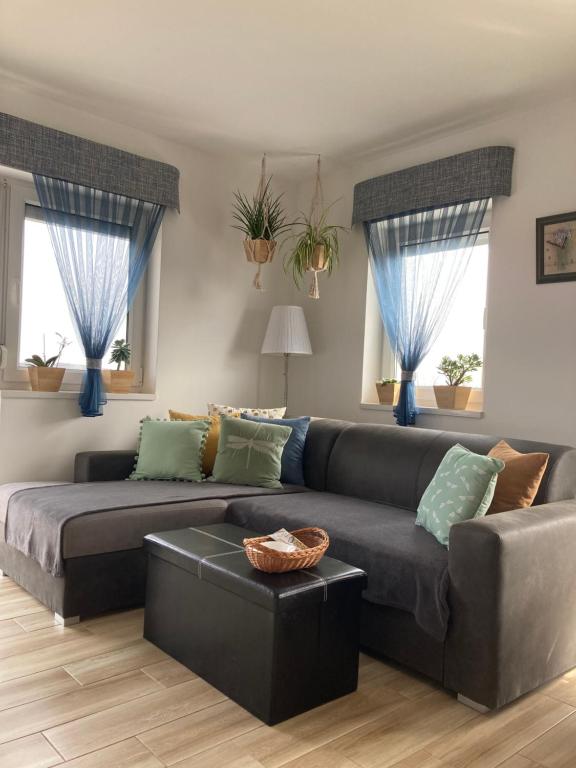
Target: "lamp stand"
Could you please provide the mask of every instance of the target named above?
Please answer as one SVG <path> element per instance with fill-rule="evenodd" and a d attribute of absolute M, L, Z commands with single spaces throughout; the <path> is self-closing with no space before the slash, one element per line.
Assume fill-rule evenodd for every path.
<path fill-rule="evenodd" d="M 288 376 L 289 354 L 284 352 L 284 374 L 283 372 L 284 378 L 284 405 L 287 409 L 288 401 Z"/>

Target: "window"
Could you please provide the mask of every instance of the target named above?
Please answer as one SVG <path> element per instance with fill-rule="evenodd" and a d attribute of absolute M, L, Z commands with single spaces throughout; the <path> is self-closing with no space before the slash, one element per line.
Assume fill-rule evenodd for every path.
<path fill-rule="evenodd" d="M 41 211 L 36 206 L 26 205 L 25 212 L 22 257 L 22 268 L 20 314 L 19 322 L 20 330 L 17 361 L 19 366 L 24 366 L 26 358 L 39 351 L 45 352 L 49 355 L 55 353 L 58 332 L 71 342 L 64 350 L 60 364 L 68 369 L 82 370 L 85 366 L 85 355 L 75 333 L 56 261 L 52 254 L 52 247 L 47 226 L 42 217 Z M 118 338 L 128 338 L 128 313 L 126 313 L 123 324 L 116 334 Z M 109 351 L 104 359 L 103 367 L 111 367 L 108 363 Z"/>
<path fill-rule="evenodd" d="M 3 186 L 3 219 L 5 231 L 3 257 L 3 300 L 2 333 L 7 350 L 6 367 L 2 372 L 3 387 L 27 385 L 26 358 L 34 354 L 57 354 L 59 333 L 71 342 L 64 350 L 60 364 L 67 369 L 63 389 L 78 389 L 85 366 L 85 355 L 74 330 L 58 268 L 53 252 L 48 229 L 37 201 L 33 183 L 8 180 Z M 131 311 L 127 312 L 123 323 L 114 336 L 127 339 L 132 349 L 131 369 L 136 372 L 136 381 L 140 387 L 143 383 L 143 370 L 146 364 L 144 337 L 147 328 L 146 309 L 148 304 L 158 300 L 157 291 L 152 297 L 150 281 L 145 275 Z M 125 238 L 118 237 L 118 252 L 126 248 Z M 108 353 L 103 360 L 103 367 L 111 367 Z"/>
<path fill-rule="evenodd" d="M 445 324 L 437 339 L 417 370 L 415 380 L 417 404 L 422 407 L 437 407 L 432 386 L 445 383 L 437 368 L 442 357 L 446 355 L 453 357 L 460 353 L 467 354 L 476 353 L 484 360 L 485 314 L 489 255 L 488 224 L 485 220 L 483 229 L 472 250 L 468 268 L 456 292 L 453 304 Z M 363 402 L 377 402 L 374 380 L 380 378 L 400 378 L 400 371 L 382 325 L 372 275 L 369 267 L 368 278 L 364 353 Z M 472 374 L 472 394 L 467 410 L 483 410 L 483 369 Z M 448 250 L 446 258 L 452 257 Z"/>

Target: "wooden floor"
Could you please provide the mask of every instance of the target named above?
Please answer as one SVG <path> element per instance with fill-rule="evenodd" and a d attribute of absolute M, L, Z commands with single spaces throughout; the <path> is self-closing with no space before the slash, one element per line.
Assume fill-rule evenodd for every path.
<path fill-rule="evenodd" d="M 50 613 L 6 577 L 0 580 L 0 768 L 46 768 L 59 765 L 77 768 L 276 768 L 283 765 L 292 768 L 493 768 L 576 768 L 576 671 L 495 714 L 480 715 L 456 702 L 455 697 L 421 678 L 366 656 L 362 657 L 360 691 L 270 729 L 200 679 L 142 639 L 142 611 L 134 611 L 97 618 L 70 628 L 55 627 Z"/>

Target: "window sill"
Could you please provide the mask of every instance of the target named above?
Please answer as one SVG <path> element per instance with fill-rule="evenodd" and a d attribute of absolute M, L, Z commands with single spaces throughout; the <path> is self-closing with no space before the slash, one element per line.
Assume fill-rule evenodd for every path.
<path fill-rule="evenodd" d="M 433 407 L 418 406 L 419 414 L 425 415 L 446 416 L 454 416 L 460 418 L 465 418 L 480 419 L 484 417 L 484 411 L 440 409 Z M 392 412 L 394 406 L 376 403 L 361 403 L 359 408 L 366 410 L 375 410 Z"/>
<path fill-rule="evenodd" d="M 80 393 L 77 391 L 62 390 L 57 392 L 52 392 L 12 389 L 0 389 L 0 399 L 72 399 L 77 400 Z M 106 396 L 109 401 L 118 400 L 153 401 L 156 400 L 156 395 L 151 393 L 144 393 L 129 392 L 125 393 L 107 393 Z"/>

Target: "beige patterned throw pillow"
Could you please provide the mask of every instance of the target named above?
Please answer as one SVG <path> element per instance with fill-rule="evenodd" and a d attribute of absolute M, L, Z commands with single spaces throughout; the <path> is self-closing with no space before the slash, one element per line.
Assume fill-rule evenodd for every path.
<path fill-rule="evenodd" d="M 212 403 L 208 403 L 208 412 L 209 416 L 222 415 L 234 416 L 242 413 L 253 416 L 268 418 L 283 418 L 286 411 L 286 407 L 276 408 L 251 408 L 231 406 Z"/>

